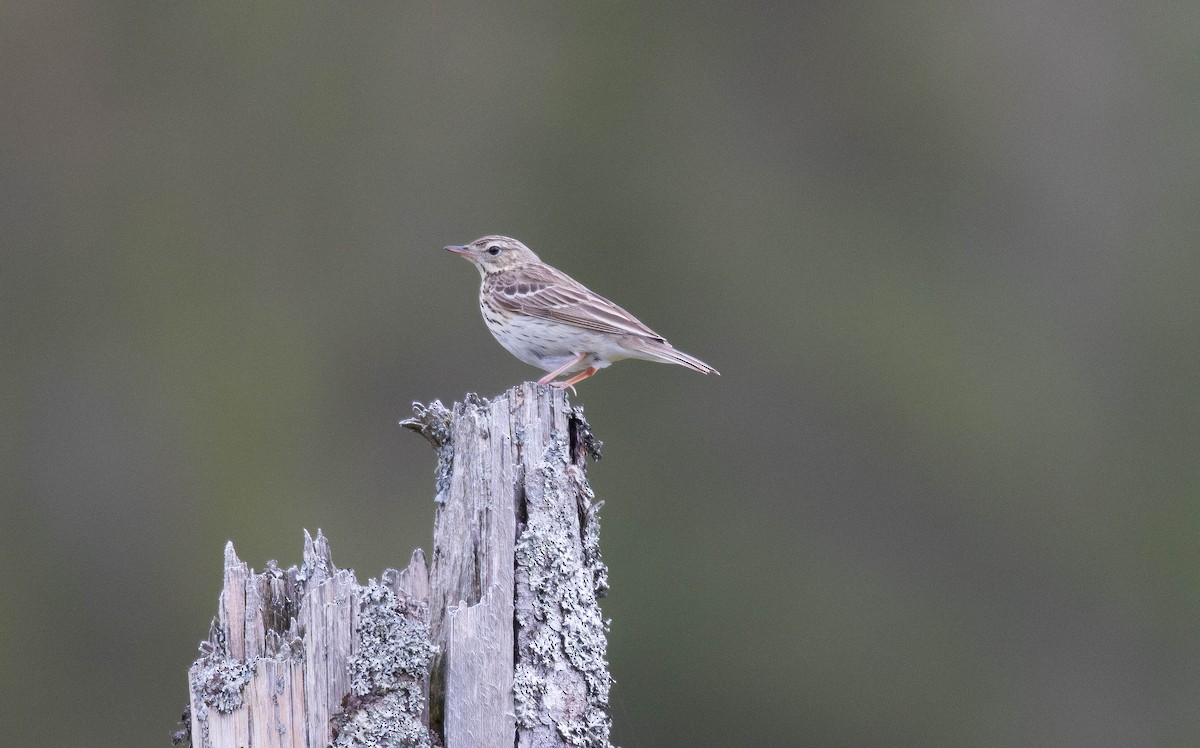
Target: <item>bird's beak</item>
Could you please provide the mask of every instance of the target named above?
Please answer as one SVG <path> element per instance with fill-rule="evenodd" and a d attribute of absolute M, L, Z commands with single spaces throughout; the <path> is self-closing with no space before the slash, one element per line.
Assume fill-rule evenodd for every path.
<path fill-rule="evenodd" d="M 466 256 L 471 254 L 471 252 L 467 246 L 454 245 L 444 246 L 444 250 L 457 254 Z"/>

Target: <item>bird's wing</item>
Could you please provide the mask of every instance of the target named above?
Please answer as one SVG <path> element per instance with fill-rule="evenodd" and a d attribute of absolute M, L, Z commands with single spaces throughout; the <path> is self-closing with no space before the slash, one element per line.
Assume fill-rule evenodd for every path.
<path fill-rule="evenodd" d="M 631 314 L 611 301 L 593 292 L 565 274 L 551 267 L 543 266 L 525 266 L 496 278 L 492 286 L 492 297 L 504 310 L 600 332 L 622 335 L 631 335 L 665 342 L 664 339 Z"/>

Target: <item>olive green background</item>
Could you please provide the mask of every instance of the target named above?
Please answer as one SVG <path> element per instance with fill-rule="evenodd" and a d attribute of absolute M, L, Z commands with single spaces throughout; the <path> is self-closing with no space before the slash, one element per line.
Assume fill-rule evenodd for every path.
<path fill-rule="evenodd" d="M 0 8 L 0 527 L 0 743 L 7 746 L 164 746 L 186 696 L 186 670 L 214 612 L 226 539 L 253 565 L 299 562 L 303 527 L 329 534 L 336 562 L 367 578 L 430 543 L 434 457 L 422 439 L 397 427 L 412 401 L 495 394 L 538 373 L 499 348 L 478 318 L 476 270 L 440 248 L 488 233 L 510 234 L 723 373 L 720 378 L 643 362 L 621 362 L 580 387 L 578 398 L 607 449 L 590 474 L 603 509 L 616 743 L 629 748 L 664 746 L 1180 746 L 1200 743 L 1200 309 L 1200 12 L 1195 4 L 980 2 L 959 3 L 389 4 L 4 3 Z"/>

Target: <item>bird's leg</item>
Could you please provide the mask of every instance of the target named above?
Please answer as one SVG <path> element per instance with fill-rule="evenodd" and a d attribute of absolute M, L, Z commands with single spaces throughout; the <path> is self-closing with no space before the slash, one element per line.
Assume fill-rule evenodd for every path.
<path fill-rule="evenodd" d="M 554 382 L 550 385 L 562 388 L 570 388 L 573 394 L 575 392 L 574 385 L 579 382 L 594 375 L 598 370 L 596 366 L 591 366 L 573 377 L 567 380 L 560 382 Z"/>
<path fill-rule="evenodd" d="M 585 360 L 588 354 L 585 352 L 572 359 L 561 367 L 547 374 L 538 380 L 537 384 L 542 385 L 551 383 L 556 377 Z"/>

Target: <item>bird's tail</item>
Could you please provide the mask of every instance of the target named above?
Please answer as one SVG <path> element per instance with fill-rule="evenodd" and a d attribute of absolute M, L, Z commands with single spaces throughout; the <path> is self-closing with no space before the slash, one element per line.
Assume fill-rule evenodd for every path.
<path fill-rule="evenodd" d="M 645 358 L 662 362 L 678 364 L 704 374 L 715 374 L 719 376 L 719 372 L 714 368 L 696 358 L 676 349 L 665 341 L 649 340 L 638 340 L 637 348 L 645 354 Z"/>

